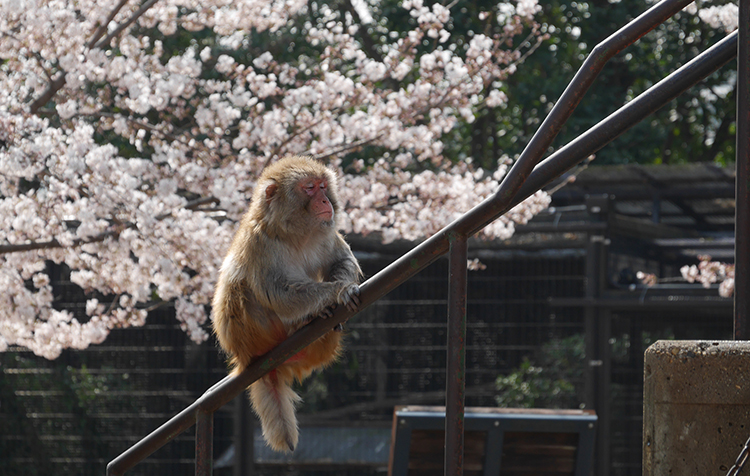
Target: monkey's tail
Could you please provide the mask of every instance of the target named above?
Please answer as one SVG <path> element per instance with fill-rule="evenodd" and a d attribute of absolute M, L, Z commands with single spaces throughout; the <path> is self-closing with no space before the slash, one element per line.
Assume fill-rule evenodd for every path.
<path fill-rule="evenodd" d="M 302 400 L 291 387 L 292 377 L 284 372 L 274 370 L 250 385 L 250 398 L 254 409 L 260 420 L 264 438 L 270 447 L 279 452 L 290 452 L 294 450 L 298 442 L 299 433 L 295 410 L 295 405 Z"/>

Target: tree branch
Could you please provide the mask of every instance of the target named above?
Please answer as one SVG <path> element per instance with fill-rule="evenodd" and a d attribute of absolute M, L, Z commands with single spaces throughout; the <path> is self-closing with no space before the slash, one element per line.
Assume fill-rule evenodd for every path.
<path fill-rule="evenodd" d="M 118 12 L 127 4 L 129 0 L 121 0 L 119 4 L 111 11 L 104 23 L 100 25 L 87 44 L 87 48 L 92 49 L 103 35 L 106 31 L 107 27 L 112 21 Z"/>
<path fill-rule="evenodd" d="M 368 31 L 359 14 L 352 4 L 350 0 L 343 0 L 341 4 L 341 8 L 344 12 L 348 12 L 352 17 L 352 18 L 358 25 L 358 36 L 362 44 L 364 50 L 369 57 L 381 63 L 385 60 L 377 49 L 376 43 Z"/>
<path fill-rule="evenodd" d="M 108 24 L 100 25 L 86 46 L 90 49 L 94 43 L 96 48 L 100 48 L 108 43 L 139 18 L 159 0 L 149 0 L 125 22 L 114 30 L 102 40 L 98 42 L 95 41 L 102 36 Z M 33 114 L 37 113 L 39 109 L 49 102 L 54 96 L 65 84 L 66 72 L 61 69 L 57 78 L 51 81 L 46 91 L 38 98 L 31 103 L 28 110 Z M 120 4 L 115 7 L 108 17 L 108 23 L 113 18 L 122 7 L 126 4 L 128 0 L 121 0 Z"/>
<path fill-rule="evenodd" d="M 52 99 L 57 92 L 65 85 L 66 74 L 64 71 L 60 70 L 58 77 L 51 81 L 46 91 L 38 98 L 31 103 L 29 109 L 32 114 L 36 114 L 39 109 Z"/>
<path fill-rule="evenodd" d="M 46 249 L 71 248 L 75 248 L 83 245 L 102 242 L 110 237 L 117 237 L 123 230 L 137 227 L 134 223 L 128 223 L 119 226 L 115 229 L 106 231 L 90 237 L 76 239 L 69 245 L 63 245 L 56 239 L 43 242 L 31 242 L 20 244 L 10 244 L 0 245 L 0 255 L 9 253 L 31 251 Z M 211 203 L 216 203 L 219 201 L 214 197 L 203 197 L 187 203 L 184 208 L 193 210 L 204 204 Z M 172 216 L 172 212 L 159 215 L 154 218 L 160 221 Z"/>
<path fill-rule="evenodd" d="M 313 160 L 321 160 L 326 159 L 337 154 L 363 146 L 369 143 L 373 142 L 385 134 L 382 133 L 370 139 L 364 139 L 346 144 L 343 145 L 324 154 L 313 156 Z"/>
<path fill-rule="evenodd" d="M 96 47 L 101 48 L 105 46 L 111 42 L 111 40 L 117 36 L 123 31 L 127 28 L 145 13 L 149 9 L 160 0 L 149 0 L 143 4 L 141 8 L 137 11 L 124 23 L 119 26 L 108 35 L 102 40 L 96 44 Z"/>

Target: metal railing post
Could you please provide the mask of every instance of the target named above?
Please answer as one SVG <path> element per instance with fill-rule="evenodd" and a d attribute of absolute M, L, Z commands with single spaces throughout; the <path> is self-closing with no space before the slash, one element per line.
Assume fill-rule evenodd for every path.
<path fill-rule="evenodd" d="M 739 35 L 737 51 L 737 79 L 736 174 L 735 227 L 735 247 L 734 336 L 735 340 L 750 340 L 750 259 L 750 0 L 739 0 Z"/>
<path fill-rule="evenodd" d="M 233 436 L 235 451 L 233 470 L 233 476 L 250 476 L 255 474 L 254 461 L 254 420 L 249 400 L 244 393 L 234 399 L 235 405 L 233 424 Z"/>
<path fill-rule="evenodd" d="M 209 412 L 199 409 L 196 416 L 195 454 L 195 472 L 196 476 L 212 476 L 213 468 L 213 432 L 214 416 L 213 412 Z M 237 451 L 241 450 L 237 447 Z"/>
<path fill-rule="evenodd" d="M 464 419 L 465 385 L 466 334 L 467 270 L 467 236 L 462 234 L 456 234 L 450 237 L 449 266 L 449 291 L 448 300 L 446 394 L 445 443 L 444 475 L 449 476 L 459 476 L 463 475 L 464 449 Z"/>

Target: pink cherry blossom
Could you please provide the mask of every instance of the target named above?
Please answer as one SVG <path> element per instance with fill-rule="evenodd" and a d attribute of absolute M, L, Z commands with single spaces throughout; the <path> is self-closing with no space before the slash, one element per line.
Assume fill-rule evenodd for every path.
<path fill-rule="evenodd" d="M 683 266 L 680 270 L 682 276 L 687 282 L 692 283 L 697 282 L 708 288 L 713 284 L 720 283 L 719 290 L 719 294 L 723 297 L 729 297 L 733 294 L 734 286 L 734 265 L 711 260 L 709 255 L 699 256 L 700 261 L 698 265 L 690 265 Z"/>
<path fill-rule="evenodd" d="M 339 172 L 344 213 L 339 225 L 345 233 L 376 234 L 386 243 L 397 239 L 420 240 L 434 233 L 496 191 L 510 161 L 502 157 L 496 169 L 484 171 L 444 156 L 444 136 L 460 123 L 473 121 L 477 108 L 502 106 L 507 99 L 500 85 L 543 38 L 533 18 L 539 8 L 535 0 L 521 0 L 505 13 L 507 25 L 498 36 L 474 35 L 465 51 L 452 44 L 451 9 L 438 3 L 428 7 L 420 0 L 402 3 L 414 24 L 409 31 L 383 32 L 378 59 L 363 49 L 361 26 L 338 10 L 319 3 L 320 22 L 306 22 L 299 36 L 319 53 L 286 63 L 267 51 L 242 60 L 252 32 L 272 34 L 286 28 L 298 14 L 304 19 L 309 2 L 301 0 L 164 0 L 144 4 L 117 0 L 24 0 L 0 3 L 0 145 L 0 351 L 19 344 L 49 359 L 67 348 L 81 349 L 104 341 L 111 329 L 143 325 L 151 308 L 173 302 L 180 327 L 197 343 L 207 339 L 208 308 L 218 269 L 262 168 L 285 154 L 309 154 L 326 161 Z M 85 310 L 75 314 L 54 309 L 48 262 L 66 265 L 71 281 L 87 292 Z M 484 239 L 505 238 L 550 203 L 548 195 L 539 192 L 482 231 Z M 203 31 L 214 40 L 209 46 L 195 41 L 175 48 L 172 35 Z M 363 23 L 371 22 L 365 1 L 355 3 Z M 509 49 L 514 35 L 526 37 L 523 48 Z"/>
<path fill-rule="evenodd" d="M 707 255 L 698 256 L 700 262 L 696 265 L 686 265 L 680 268 L 681 278 L 688 283 L 700 283 L 703 287 L 708 288 L 717 283 L 719 284 L 719 296 L 727 298 L 732 296 L 734 292 L 735 272 L 735 265 L 716 261 L 712 261 L 711 257 Z M 654 286 L 661 280 L 655 275 L 650 273 L 638 272 L 636 277 L 648 286 Z M 661 281 L 671 281 L 672 278 L 662 278 Z"/>

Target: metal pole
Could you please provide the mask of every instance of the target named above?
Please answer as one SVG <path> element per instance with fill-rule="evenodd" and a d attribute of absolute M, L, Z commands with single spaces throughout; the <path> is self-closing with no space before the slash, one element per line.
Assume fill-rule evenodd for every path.
<path fill-rule="evenodd" d="M 213 431 L 214 417 L 213 412 L 206 412 L 199 409 L 196 416 L 195 455 L 195 472 L 196 476 L 212 476 L 213 470 Z"/>
<path fill-rule="evenodd" d="M 254 423 L 249 401 L 243 392 L 235 400 L 234 433 L 234 441 L 235 451 L 233 471 L 233 476 L 251 476 L 254 472 L 254 432 L 253 427 Z"/>
<path fill-rule="evenodd" d="M 609 431 L 611 416 L 608 394 L 609 370 L 607 366 L 608 346 L 610 331 L 606 324 L 609 311 L 596 306 L 605 287 L 608 247 L 608 226 L 612 209 L 611 198 L 607 195 L 589 197 L 586 202 L 589 213 L 596 222 L 607 225 L 605 229 L 589 231 L 585 265 L 586 273 L 585 296 L 587 304 L 584 308 L 586 363 L 586 407 L 597 411 L 598 418 L 598 430 L 601 437 L 596 439 L 595 475 L 606 475 L 610 473 L 612 439 Z"/>
<path fill-rule="evenodd" d="M 467 289 L 467 235 L 457 234 L 450 237 L 448 315 L 447 334 L 446 403 L 445 434 L 445 458 L 444 475 L 449 476 L 463 476 L 464 456 L 464 419 L 465 385 L 466 329 L 467 316 L 466 311 Z"/>
<path fill-rule="evenodd" d="M 735 242 L 734 339 L 739 340 L 750 340 L 750 268 L 750 208 L 750 0 L 739 0 L 739 32 L 737 66 L 737 114 L 736 145 L 736 177 Z"/>

